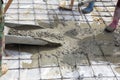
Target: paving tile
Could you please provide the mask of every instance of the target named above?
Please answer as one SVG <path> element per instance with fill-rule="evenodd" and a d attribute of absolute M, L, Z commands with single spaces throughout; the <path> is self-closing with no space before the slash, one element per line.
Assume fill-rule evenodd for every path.
<path fill-rule="evenodd" d="M 41 4 L 39 3 L 44 4 L 46 3 L 42 0 L 34 0 L 34 3 L 38 3 Z"/>
<path fill-rule="evenodd" d="M 95 5 L 102 6 L 103 6 L 102 2 L 96 2 Z"/>
<path fill-rule="evenodd" d="M 62 79 L 65 80 L 97 80 L 94 78 L 82 78 L 80 79 Z"/>
<path fill-rule="evenodd" d="M 12 13 L 12 14 L 17 14 L 18 12 L 18 10 L 16 9 L 10 9 L 6 12 L 10 13 L 6 15 L 8 15 Z M 13 10 L 14 10 L 14 11 L 13 12 Z M 16 16 L 17 16 L 18 15 L 16 15 Z"/>
<path fill-rule="evenodd" d="M 41 68 L 41 79 L 52 79 L 61 78 L 60 71 L 58 67 L 50 67 L 48 68 Z"/>
<path fill-rule="evenodd" d="M 119 80 L 117 78 L 113 77 L 112 78 L 110 77 L 111 78 L 108 77 L 106 78 L 97 78 L 97 80 Z"/>
<path fill-rule="evenodd" d="M 21 24 L 25 23 L 26 24 L 31 24 L 32 25 L 33 24 L 34 26 L 35 22 L 33 21 L 28 21 L 20 20 L 19 24 L 20 23 Z"/>
<path fill-rule="evenodd" d="M 80 79 L 62 79 L 65 80 L 97 80 L 94 78 L 82 78 Z"/>
<path fill-rule="evenodd" d="M 93 70 L 95 74 L 95 76 L 103 76 L 107 77 L 105 76 L 110 77 L 110 76 L 113 77 L 115 76 L 110 67 L 111 66 L 105 65 L 97 65 L 95 66 L 96 65 L 92 66 Z"/>
<path fill-rule="evenodd" d="M 88 14 L 84 17 L 86 17 L 86 20 L 91 21 L 93 20 L 91 15 L 89 14 Z"/>
<path fill-rule="evenodd" d="M 31 14 L 25 15 L 27 14 L 19 14 L 19 16 L 20 18 L 18 19 L 23 20 L 34 20 L 34 16 Z M 26 16 L 26 17 L 25 18 L 25 16 Z M 32 17 L 29 17 L 30 16 Z"/>
<path fill-rule="evenodd" d="M 119 73 L 120 69 L 119 65 L 111 65 L 111 67 L 114 73 L 117 77 L 120 77 L 120 71 Z"/>
<path fill-rule="evenodd" d="M 84 65 L 89 65 L 89 63 L 87 57 L 83 54 L 79 54 L 75 55 L 75 57 L 77 66 Z"/>
<path fill-rule="evenodd" d="M 36 16 L 40 16 L 39 15 L 39 14 L 44 15 L 48 13 L 46 12 L 48 11 L 44 10 L 35 9 Z M 38 17 L 36 18 L 39 19 Z M 44 18 L 39 18 L 42 19 Z"/>
<path fill-rule="evenodd" d="M 27 3 L 25 4 L 29 3 L 32 3 L 32 0 L 27 1 L 19 0 L 19 3 L 23 3 L 21 4 Z"/>
<path fill-rule="evenodd" d="M 45 14 L 38 15 L 37 13 L 36 18 L 37 16 L 37 20 L 48 20 L 49 19 L 47 15 Z"/>
<path fill-rule="evenodd" d="M 7 64 L 8 69 L 15 69 L 19 68 L 19 60 L 3 60 L 2 63 L 5 64 L 3 63 Z"/>
<path fill-rule="evenodd" d="M 0 76 L 0 80 L 18 80 L 19 76 L 19 71 L 17 70 L 8 70 L 6 74 L 1 77 Z"/>
<path fill-rule="evenodd" d="M 19 13 L 22 14 L 28 14 L 26 13 L 33 14 L 34 13 L 33 9 L 28 9 L 30 10 L 26 9 L 19 9 Z"/>
<path fill-rule="evenodd" d="M 84 78 L 81 80 L 97 80 L 94 78 Z"/>
<path fill-rule="evenodd" d="M 50 4 L 54 5 L 59 3 L 59 0 L 48 0 L 47 3 Z"/>
<path fill-rule="evenodd" d="M 39 68 L 35 68 L 37 69 L 26 69 L 20 70 L 20 80 L 36 80 L 40 79 L 40 72 Z"/>
<path fill-rule="evenodd" d="M 28 59 L 30 60 L 20 60 L 20 68 L 39 68 L 40 64 L 39 65 L 39 60 L 37 59 L 32 59 L 34 60 Z"/>
<path fill-rule="evenodd" d="M 74 20 L 76 19 L 72 16 L 68 15 L 63 15 L 64 19 L 69 21 L 70 20 Z M 68 16 L 69 16 L 69 17 L 68 18 Z"/>
<path fill-rule="evenodd" d="M 78 78 L 79 76 L 79 72 L 76 70 L 72 69 L 72 67 L 68 67 L 64 66 L 65 67 L 61 67 L 60 69 L 62 73 L 63 78 Z"/>
<path fill-rule="evenodd" d="M 98 65 L 103 64 L 101 65 L 105 64 L 108 64 L 110 62 L 106 62 L 108 61 L 103 57 L 105 56 L 99 56 L 91 55 L 93 56 L 89 56 L 90 61 L 92 65 Z"/>
<path fill-rule="evenodd" d="M 38 57 L 34 57 L 34 56 L 38 56 L 39 54 L 38 47 L 34 46 L 26 46 L 28 45 L 25 46 L 21 45 L 20 48 L 20 59 L 38 59 Z M 38 54 L 37 55 L 37 53 L 38 53 Z"/>
<path fill-rule="evenodd" d="M 58 66 L 58 61 L 56 57 L 48 53 L 49 54 L 41 54 L 40 61 L 40 66 L 43 67 L 54 66 Z"/>
<path fill-rule="evenodd" d="M 76 80 L 74 79 L 62 79 L 65 80 Z"/>
<path fill-rule="evenodd" d="M 120 77 L 116 78 L 119 80 L 120 80 Z"/>
<path fill-rule="evenodd" d="M 92 70 L 91 66 L 78 66 L 78 70 L 80 75 L 84 78 L 85 77 L 93 77 L 94 75 L 93 71 Z"/>
<path fill-rule="evenodd" d="M 19 50 L 17 44 L 16 46 L 14 45 L 8 45 L 10 46 L 6 46 L 5 55 L 3 55 L 3 59 L 18 59 L 19 57 Z M 5 56 L 6 55 L 8 56 Z"/>
<path fill-rule="evenodd" d="M 120 64 L 120 60 L 119 62 L 120 58 L 120 56 L 114 55 L 112 56 L 105 56 L 108 62 L 115 65 L 118 64 Z M 114 54 L 114 53 L 113 52 L 113 54 Z"/>
<path fill-rule="evenodd" d="M 12 19 L 17 20 L 18 20 L 18 17 L 15 12 L 19 12 L 16 10 L 15 11 L 11 16 L 11 14 L 7 14 L 6 19 L 9 20 L 14 20 Z M 9 10 L 9 12 L 10 12 L 10 11 Z M 9 17 L 9 15 L 10 15 L 10 16 Z"/>
<path fill-rule="evenodd" d="M 33 8 L 33 4 L 29 3 L 31 4 L 25 4 L 19 3 L 19 8 Z"/>
<path fill-rule="evenodd" d="M 32 54 L 27 52 L 20 52 L 20 59 L 31 59 Z"/>

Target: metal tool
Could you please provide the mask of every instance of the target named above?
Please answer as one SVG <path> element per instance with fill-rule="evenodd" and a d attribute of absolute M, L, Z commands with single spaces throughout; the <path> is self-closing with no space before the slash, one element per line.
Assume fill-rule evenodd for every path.
<path fill-rule="evenodd" d="M 35 45 L 49 45 L 60 46 L 62 45 L 58 42 L 59 43 L 50 41 L 43 39 L 39 38 L 35 38 L 28 36 L 19 36 L 6 34 L 5 37 L 5 44 L 20 44 Z M 28 30 L 35 29 L 42 29 L 45 28 L 38 25 L 34 25 L 24 24 L 10 23 L 6 23 L 5 21 L 5 26 L 7 26 L 7 27 L 21 30 L 30 29 Z M 9 0 L 5 7 L 4 12 L 5 14 L 11 4 L 13 0 Z"/>
<path fill-rule="evenodd" d="M 20 44 L 33 45 L 43 45 L 41 46 L 46 45 L 60 46 L 61 46 L 61 43 L 52 41 L 50 40 L 43 39 L 39 37 L 37 38 L 38 37 L 24 36 L 10 35 L 6 32 L 5 37 L 5 43 L 8 44 Z M 27 30 L 29 30 L 33 29 L 31 30 L 36 29 L 41 29 L 41 27 L 36 25 L 21 24 L 12 23 L 5 23 L 5 26 L 8 26 L 4 28 L 13 28 L 18 30 L 22 30 L 20 29 L 24 30 L 29 27 L 31 27 L 31 28 Z M 5 31 L 10 31 L 8 30 L 7 30 Z"/>
<path fill-rule="evenodd" d="M 39 39 L 28 36 L 26 37 L 27 36 L 23 36 L 9 35 L 5 35 L 5 44 L 20 44 L 33 45 L 42 45 L 40 46 L 49 45 L 53 46 L 51 45 L 56 46 L 60 46 L 62 45 L 58 42 L 57 44 L 57 42 L 53 42 L 46 40 L 38 38 Z"/>
<path fill-rule="evenodd" d="M 25 31 L 26 28 L 29 29 L 27 28 L 32 29 L 43 29 L 44 27 L 38 25 L 28 24 L 24 24 L 12 23 L 5 22 L 5 26 L 12 28 L 19 29 L 19 30 L 24 29 Z"/>
<path fill-rule="evenodd" d="M 83 20 L 84 18 L 84 16 L 82 12 L 81 11 L 81 7 L 78 3 L 78 11 L 80 14 L 82 18 Z"/>

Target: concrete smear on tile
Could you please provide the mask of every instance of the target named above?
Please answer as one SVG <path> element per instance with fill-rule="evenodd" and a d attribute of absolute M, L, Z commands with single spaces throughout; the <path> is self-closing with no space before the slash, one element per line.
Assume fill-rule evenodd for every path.
<path fill-rule="evenodd" d="M 117 73 L 120 73 L 120 67 L 116 67 L 115 70 Z"/>
<path fill-rule="evenodd" d="M 58 63 L 59 61 L 60 67 L 67 65 L 66 66 L 71 69 L 75 68 L 75 65 L 79 63 L 80 64 L 84 64 L 82 63 L 90 64 L 85 62 L 87 62 L 87 58 L 85 58 L 82 60 L 80 60 L 81 56 L 81 54 L 85 56 L 87 55 L 89 56 L 95 56 L 100 55 L 98 56 L 104 57 L 101 55 L 103 55 L 99 49 L 100 47 L 101 49 L 101 45 L 105 45 L 104 46 L 108 45 L 108 43 L 109 43 L 113 44 L 110 46 L 115 46 L 113 41 L 114 37 L 110 36 L 110 38 L 107 37 L 109 36 L 103 36 L 107 33 L 103 33 L 103 30 L 105 25 L 102 23 L 99 24 L 95 23 L 91 23 L 90 26 L 88 24 L 84 23 L 82 23 L 79 25 L 74 21 L 61 22 L 60 20 L 56 20 L 55 24 L 52 24 L 53 27 L 52 28 L 47 25 L 50 25 L 46 23 L 46 26 L 45 24 L 43 25 L 47 28 L 45 29 L 25 31 L 19 31 L 13 30 L 9 32 L 11 35 L 28 36 L 43 38 L 47 40 L 48 39 L 49 39 L 54 42 L 54 41 L 58 41 L 62 43 L 62 46 L 54 49 L 51 49 L 47 47 L 41 48 L 40 46 L 39 51 L 41 51 L 37 53 L 32 55 L 32 57 L 31 57 L 33 60 L 31 64 L 25 63 L 23 65 L 24 68 L 30 68 L 30 66 L 34 66 L 38 67 L 38 65 L 36 65 L 39 61 L 35 61 L 34 59 L 36 58 L 37 60 L 38 58 L 40 59 L 40 66 L 53 66 L 58 65 Z M 110 55 L 114 53 L 114 48 L 111 48 L 111 53 Z M 94 60 L 94 57 L 93 58 L 92 60 Z M 117 49 L 116 53 L 118 51 Z M 106 54 L 105 52 L 104 54 Z M 39 24 L 40 26 L 40 23 Z"/>

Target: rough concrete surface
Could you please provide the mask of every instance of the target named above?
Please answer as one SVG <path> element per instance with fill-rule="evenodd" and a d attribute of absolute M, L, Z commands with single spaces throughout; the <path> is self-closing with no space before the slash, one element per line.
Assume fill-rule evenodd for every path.
<path fill-rule="evenodd" d="M 2 76 L 1 80 L 7 80 L 11 77 L 11 80 L 62 80 L 119 80 L 120 78 L 120 31 L 119 27 L 116 29 L 114 33 L 108 33 L 104 32 L 104 28 L 109 24 L 112 19 L 112 14 L 114 11 L 114 5 L 116 1 L 112 0 L 113 1 L 103 1 L 103 2 L 98 0 L 95 4 L 93 12 L 89 14 L 81 14 L 79 13 L 77 8 L 78 0 L 75 0 L 75 5 L 74 3 L 73 11 L 66 11 L 58 10 L 58 6 L 60 1 L 63 1 L 61 0 L 32 0 L 34 1 L 28 0 L 29 1 L 21 0 L 17 0 L 13 3 L 17 5 L 11 6 L 13 8 L 9 10 L 7 15 L 6 17 L 6 21 L 11 22 L 34 24 L 40 25 L 43 29 L 30 29 L 26 27 L 27 29 L 24 30 L 20 28 L 16 29 L 16 28 L 12 29 L 8 29 L 6 34 L 20 36 L 30 36 L 34 38 L 41 39 L 41 38 L 46 40 L 47 41 L 58 42 L 62 44 L 63 45 L 58 47 L 54 46 L 42 46 L 20 45 L 7 45 L 6 47 L 6 51 L 7 57 L 3 57 L 3 63 L 7 63 L 9 67 L 9 71 L 3 76 Z M 88 5 L 86 5 L 80 8 L 84 9 L 83 8 Z M 70 2 L 70 0 L 66 0 L 66 2 Z M 22 6 L 22 3 L 26 3 L 24 4 Z M 18 10 L 16 8 L 17 6 Z M 20 14 L 15 14 L 18 13 Z"/>
<path fill-rule="evenodd" d="M 107 33 L 103 32 L 104 27 L 104 24 L 94 23 L 94 22 L 90 24 L 91 26 L 85 23 L 81 23 L 78 27 L 74 21 L 70 21 L 63 23 L 66 25 L 64 25 L 58 20 L 55 22 L 56 23 L 51 25 L 55 27 L 46 27 L 50 24 L 44 23 L 45 29 L 35 30 L 20 30 L 10 29 L 9 33 L 8 33 L 9 35 L 26 36 L 30 36 L 34 38 L 42 38 L 44 39 L 62 43 L 62 45 L 61 47 L 50 49 L 52 48 L 39 48 L 40 50 L 40 52 L 33 54 L 31 58 L 32 58 L 32 63 L 28 64 L 29 63 L 23 63 L 23 66 L 24 68 L 37 67 L 39 66 L 38 61 L 33 59 L 36 58 L 41 58 L 41 64 L 39 65 L 45 66 L 53 66 L 58 65 L 57 60 L 58 58 L 59 64 L 63 68 L 62 64 L 66 65 L 69 69 L 74 70 L 75 70 L 76 67 L 74 66 L 77 64 L 83 64 L 88 65 L 92 64 L 92 62 L 88 62 L 86 58 L 87 57 L 82 57 L 85 55 L 89 56 L 91 61 L 96 62 L 98 63 L 102 61 L 105 62 L 107 61 L 111 63 L 119 63 L 119 60 L 117 59 L 115 60 L 116 57 L 118 57 L 119 53 L 116 53 L 120 51 L 119 47 L 117 47 L 116 48 L 116 43 L 117 41 L 117 46 L 119 45 L 119 38 L 117 33 Z M 103 56 L 107 56 L 106 59 L 103 59 Z M 39 20 L 39 26 L 41 22 Z M 114 70 L 117 70 L 118 72 L 118 68 Z M 95 27 L 98 26 L 98 28 Z M 43 23 L 42 21 L 42 23 L 41 26 Z M 110 61 L 109 59 L 110 56 Z M 109 48 L 108 46 L 109 44 Z M 115 37 L 117 38 L 114 38 Z M 83 59 L 80 59 L 81 58 Z"/>

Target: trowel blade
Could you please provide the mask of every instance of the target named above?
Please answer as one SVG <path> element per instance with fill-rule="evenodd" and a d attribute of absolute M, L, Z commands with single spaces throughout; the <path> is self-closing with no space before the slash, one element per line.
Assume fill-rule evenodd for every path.
<path fill-rule="evenodd" d="M 5 26 L 16 29 L 20 29 L 18 30 L 25 29 L 23 30 L 28 29 L 42 29 L 44 28 L 38 25 L 26 24 L 24 24 L 12 23 L 5 22 Z"/>
<path fill-rule="evenodd" d="M 40 46 L 44 45 L 42 46 L 46 45 L 50 45 L 53 46 L 51 45 L 56 46 L 61 46 L 61 44 L 59 43 L 49 41 L 42 39 L 37 39 L 27 36 L 29 37 L 23 36 L 9 35 L 5 35 L 5 43 L 8 44 L 20 44 L 33 45 L 42 45 Z"/>

